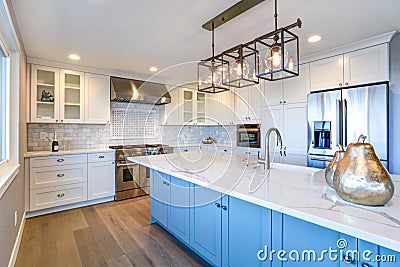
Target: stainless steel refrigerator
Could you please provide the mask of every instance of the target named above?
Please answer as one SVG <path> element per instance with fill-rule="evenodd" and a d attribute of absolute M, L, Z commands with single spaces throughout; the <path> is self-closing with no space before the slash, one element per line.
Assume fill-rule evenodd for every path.
<path fill-rule="evenodd" d="M 308 166 L 320 168 L 324 168 L 328 165 L 337 149 L 337 145 L 341 144 L 346 147 L 352 142 L 356 142 L 359 135 L 363 134 L 367 136 L 367 141 L 373 145 L 378 156 L 386 168 L 388 168 L 388 83 L 384 82 L 357 87 L 351 87 L 342 89 L 311 93 L 308 97 L 308 119 L 309 135 Z"/>

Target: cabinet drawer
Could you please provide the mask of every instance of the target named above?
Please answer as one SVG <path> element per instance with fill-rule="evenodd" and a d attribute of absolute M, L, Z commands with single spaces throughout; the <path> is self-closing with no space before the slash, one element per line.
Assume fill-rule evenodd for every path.
<path fill-rule="evenodd" d="M 103 152 L 105 153 L 100 153 L 88 154 L 88 162 L 98 162 L 113 161 L 115 160 L 115 156 L 114 152 Z"/>
<path fill-rule="evenodd" d="M 36 189 L 30 190 L 30 210 L 32 211 L 64 205 L 83 201 L 87 201 L 87 183 L 78 183 L 76 184 L 66 185 L 46 188 Z"/>
<path fill-rule="evenodd" d="M 76 165 L 56 166 L 52 167 L 30 168 L 30 189 L 42 188 L 46 187 L 63 185 L 67 184 L 87 182 L 87 164 L 74 164 Z"/>
<path fill-rule="evenodd" d="M 31 168 L 40 167 L 44 167 L 59 166 L 73 164 L 79 164 L 86 163 L 87 161 L 87 154 L 79 154 L 75 155 L 67 155 L 53 156 L 43 157 L 31 158 L 30 161 L 30 166 Z"/>

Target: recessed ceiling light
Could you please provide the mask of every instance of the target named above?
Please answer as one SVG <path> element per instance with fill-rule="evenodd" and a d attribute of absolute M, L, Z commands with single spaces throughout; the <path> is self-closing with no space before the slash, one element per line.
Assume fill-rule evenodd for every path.
<path fill-rule="evenodd" d="M 68 57 L 73 60 L 79 60 L 80 58 L 80 56 L 75 54 L 70 54 Z"/>
<path fill-rule="evenodd" d="M 322 38 L 320 35 L 312 35 L 314 36 L 310 36 L 308 39 L 308 42 L 312 43 L 320 41 Z"/>
<path fill-rule="evenodd" d="M 151 67 L 150 66 L 149 71 L 154 72 L 158 71 L 158 68 L 156 67 Z"/>

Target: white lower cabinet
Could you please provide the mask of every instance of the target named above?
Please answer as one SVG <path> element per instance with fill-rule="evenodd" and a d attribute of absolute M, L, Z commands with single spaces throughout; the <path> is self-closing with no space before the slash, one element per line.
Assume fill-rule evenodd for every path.
<path fill-rule="evenodd" d="M 91 200 L 115 195 L 115 164 L 114 160 L 113 153 L 107 153 L 105 154 L 93 154 L 88 158 L 89 162 L 88 164 L 88 200 Z M 94 162 L 90 162 L 91 158 Z M 112 159 L 110 159 L 112 154 Z"/>
<path fill-rule="evenodd" d="M 87 183 L 85 182 L 83 183 L 79 183 L 60 186 L 50 187 L 46 188 L 42 188 L 30 190 L 30 211 L 33 211 L 48 208 L 79 202 L 87 200 Z"/>
<path fill-rule="evenodd" d="M 114 152 L 106 152 L 102 153 L 83 153 L 68 155 L 44 156 L 29 158 L 29 177 L 25 178 L 29 180 L 29 211 L 33 211 L 51 208 L 96 199 L 113 196 L 115 193 L 115 156 Z"/>

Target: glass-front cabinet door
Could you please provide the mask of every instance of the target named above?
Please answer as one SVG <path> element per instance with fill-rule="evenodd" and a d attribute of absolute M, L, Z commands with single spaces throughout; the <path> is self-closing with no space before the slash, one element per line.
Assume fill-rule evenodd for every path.
<path fill-rule="evenodd" d="M 206 124 L 206 93 L 191 89 L 183 89 L 183 116 L 184 124 L 195 125 L 202 124 Z"/>
<path fill-rule="evenodd" d="M 61 122 L 80 122 L 84 120 L 84 105 L 83 107 L 84 99 L 84 72 L 79 72 L 67 70 L 60 70 L 60 78 L 61 76 L 60 85 L 61 96 L 60 109 L 60 118 Z"/>
<path fill-rule="evenodd" d="M 194 91 L 192 90 L 187 89 L 183 89 L 183 116 L 184 124 L 195 124 L 194 107 Z"/>
<path fill-rule="evenodd" d="M 31 122 L 59 122 L 59 69 L 49 67 L 32 65 L 32 69 L 31 92 Z"/>

